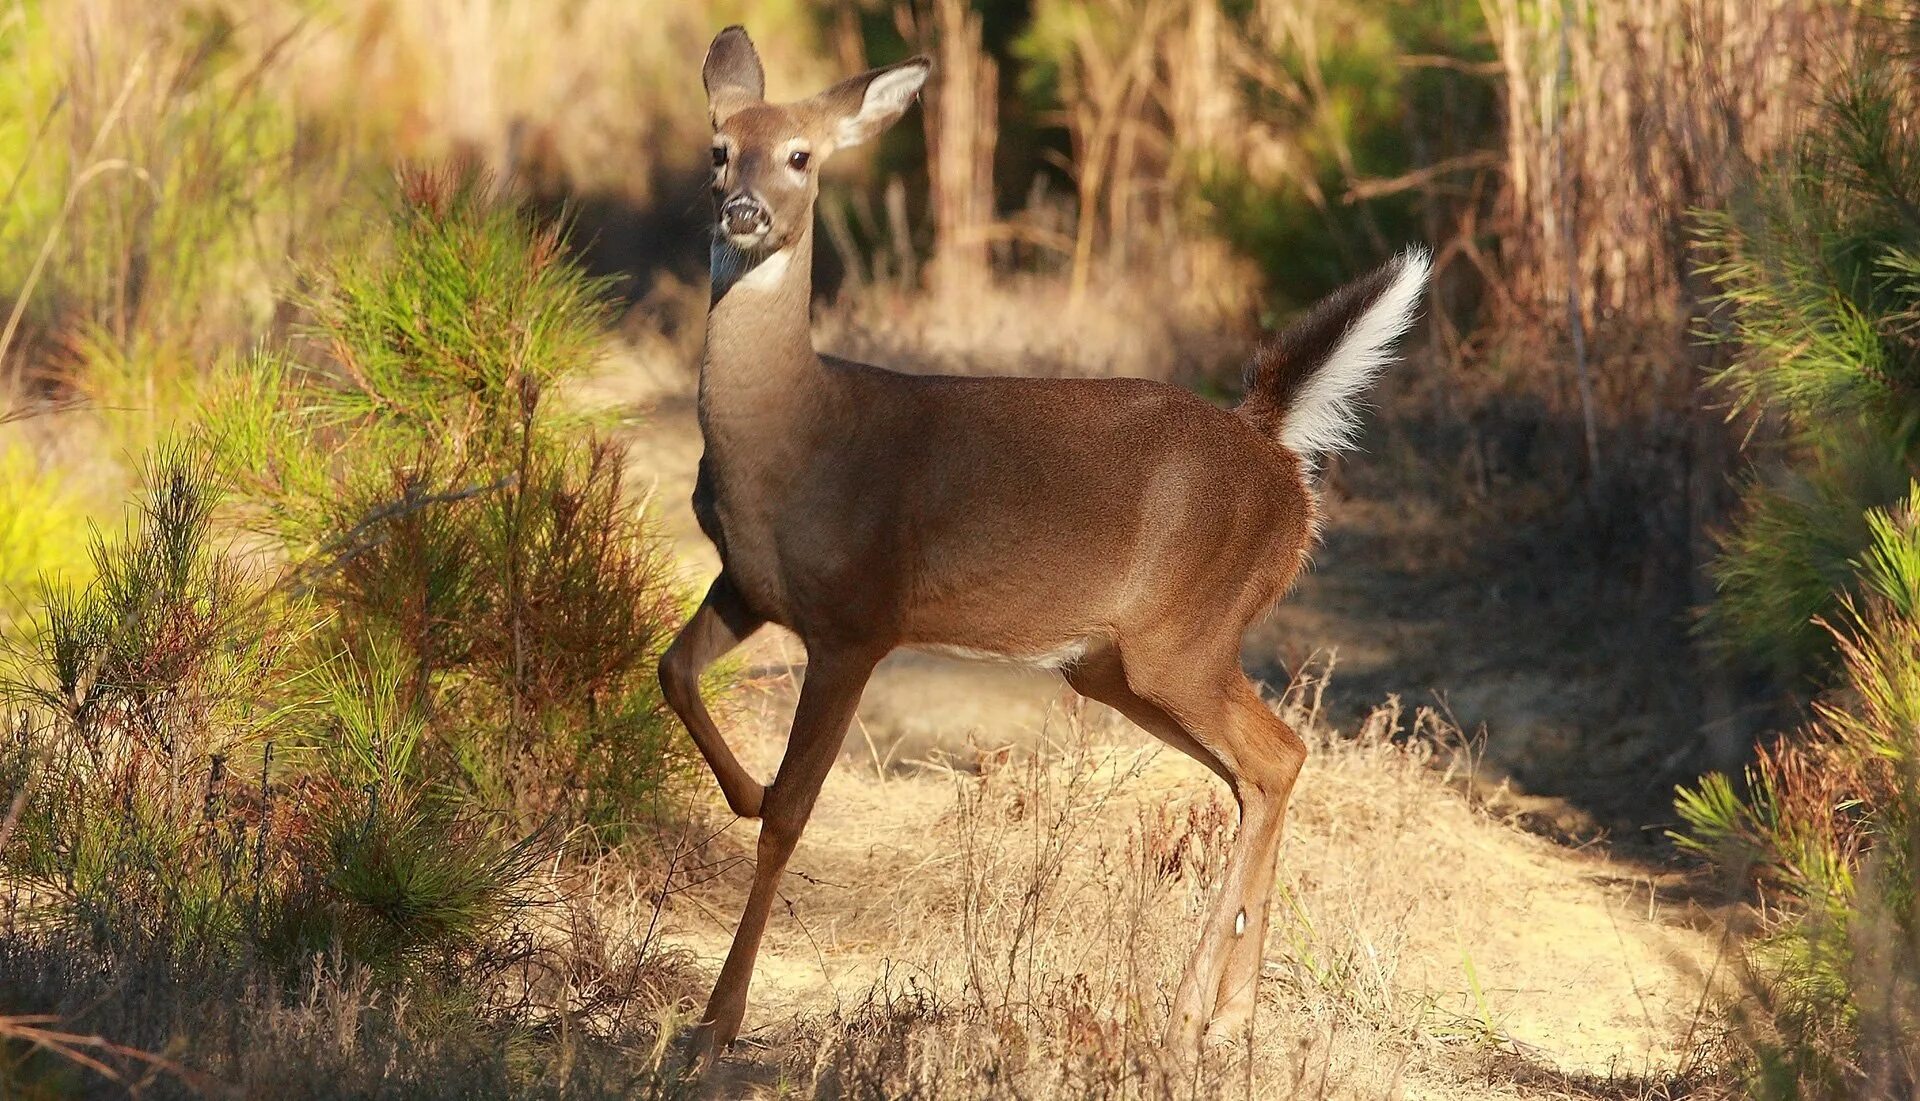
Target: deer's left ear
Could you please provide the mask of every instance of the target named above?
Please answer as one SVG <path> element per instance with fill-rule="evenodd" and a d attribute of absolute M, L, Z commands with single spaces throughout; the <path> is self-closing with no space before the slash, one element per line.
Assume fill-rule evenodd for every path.
<path fill-rule="evenodd" d="M 831 127 L 830 136 L 836 148 L 843 148 L 868 141 L 898 120 L 905 112 L 928 78 L 932 64 L 926 57 L 915 57 L 894 65 L 870 71 L 842 82 L 814 97 L 814 102 L 827 117 Z"/>

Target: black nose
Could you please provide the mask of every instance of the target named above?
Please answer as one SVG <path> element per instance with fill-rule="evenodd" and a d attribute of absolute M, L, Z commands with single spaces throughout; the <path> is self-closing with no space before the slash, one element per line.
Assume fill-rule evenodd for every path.
<path fill-rule="evenodd" d="M 742 196 L 726 201 L 721 210 L 721 220 L 727 233 L 740 236 L 750 236 L 770 229 L 771 217 L 765 207 L 752 198 Z"/>

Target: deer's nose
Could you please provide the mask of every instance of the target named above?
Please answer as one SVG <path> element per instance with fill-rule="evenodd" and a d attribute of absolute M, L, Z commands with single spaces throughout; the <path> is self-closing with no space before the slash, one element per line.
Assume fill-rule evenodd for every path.
<path fill-rule="evenodd" d="M 771 226 L 771 215 L 763 204 L 750 196 L 740 195 L 725 201 L 720 211 L 723 227 L 729 235 L 741 237 L 755 236 L 769 230 Z"/>

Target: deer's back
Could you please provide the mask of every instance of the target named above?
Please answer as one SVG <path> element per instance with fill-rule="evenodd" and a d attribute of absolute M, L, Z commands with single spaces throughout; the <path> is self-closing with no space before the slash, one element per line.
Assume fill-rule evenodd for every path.
<path fill-rule="evenodd" d="M 1313 505 L 1298 459 L 1235 416 L 1183 390 L 1149 381 L 913 376 L 833 362 L 834 400 L 786 471 L 759 480 L 757 501 L 731 512 L 752 516 L 757 536 L 728 531 L 723 555 L 753 543 L 763 561 L 727 565 L 761 593 L 748 592 L 765 615 L 807 634 L 862 634 L 884 642 L 1036 656 L 1071 649 L 1079 638 L 1128 630 L 1132 621 L 1196 614 L 1247 621 L 1280 596 L 1298 568 L 1310 533 Z M 729 470 L 714 471 L 725 499 Z"/>

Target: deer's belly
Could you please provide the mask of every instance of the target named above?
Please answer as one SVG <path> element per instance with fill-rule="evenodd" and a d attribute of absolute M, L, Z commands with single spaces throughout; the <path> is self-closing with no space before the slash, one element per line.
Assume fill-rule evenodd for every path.
<path fill-rule="evenodd" d="M 919 643 L 909 647 L 914 650 L 946 657 L 1022 665 L 1046 669 L 1060 669 L 1071 665 L 1085 656 L 1094 644 L 1092 639 L 1083 637 L 1069 640 L 1051 648 L 1038 648 L 1017 646 L 1001 649 L 942 643 Z"/>

